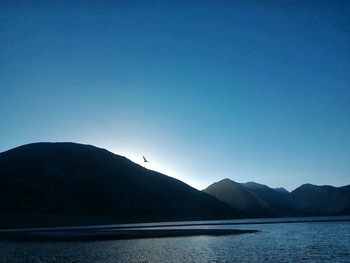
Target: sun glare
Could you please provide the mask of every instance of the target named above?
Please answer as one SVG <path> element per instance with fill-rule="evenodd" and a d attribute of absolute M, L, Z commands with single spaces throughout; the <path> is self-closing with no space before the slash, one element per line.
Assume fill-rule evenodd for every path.
<path fill-rule="evenodd" d="M 173 167 L 169 167 L 169 165 L 165 164 L 155 156 L 151 154 L 143 153 L 145 154 L 139 153 L 135 153 L 130 151 L 124 150 L 116 150 L 112 148 L 109 148 L 110 151 L 114 153 L 119 155 L 124 156 L 133 162 L 142 166 L 150 170 L 152 170 L 174 178 L 180 180 L 185 183 L 199 190 L 203 188 L 200 182 L 193 181 L 187 176 L 185 176 L 185 173 L 181 171 L 177 171 L 177 169 Z M 143 157 L 144 156 L 148 162 L 144 162 Z"/>
<path fill-rule="evenodd" d="M 116 154 L 124 156 L 133 162 L 142 166 L 148 169 L 161 173 L 165 174 L 169 176 L 174 176 L 173 172 L 171 169 L 167 168 L 161 164 L 155 159 L 153 159 L 151 155 L 144 154 L 138 154 L 131 152 L 126 151 L 120 152 L 114 151 L 114 149 L 111 149 L 112 152 Z M 147 160 L 149 162 L 144 162 L 143 155 Z"/>

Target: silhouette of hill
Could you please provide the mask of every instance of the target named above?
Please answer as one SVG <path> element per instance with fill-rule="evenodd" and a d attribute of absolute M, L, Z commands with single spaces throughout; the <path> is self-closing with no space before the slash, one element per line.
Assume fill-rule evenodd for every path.
<path fill-rule="evenodd" d="M 207 187 L 203 192 L 210 194 L 220 200 L 228 204 L 234 208 L 241 210 L 253 216 L 258 216 L 272 214 L 273 210 L 271 206 L 262 199 L 257 196 L 246 186 L 226 178 Z"/>
<path fill-rule="evenodd" d="M 318 186 L 310 184 L 304 184 L 290 193 L 293 199 L 293 205 L 295 209 L 304 213 L 311 214 L 321 215 L 330 214 L 342 214 L 347 212 L 345 211 L 350 211 L 350 185 L 341 187 L 335 187 L 327 185 L 322 186 Z"/>
<path fill-rule="evenodd" d="M 281 187 L 277 187 L 279 188 L 274 188 L 274 190 L 284 193 L 287 193 L 288 195 L 289 191 L 288 192 L 285 188 Z"/>
<path fill-rule="evenodd" d="M 271 215 L 279 216 L 284 215 L 289 215 L 294 213 L 291 209 L 291 204 L 292 202 L 290 194 L 284 188 L 284 191 L 280 188 L 277 190 L 264 185 L 253 182 L 249 182 L 241 184 L 248 188 L 248 192 L 249 191 L 259 199 L 263 200 L 266 203 L 271 207 Z"/>
<path fill-rule="evenodd" d="M 153 221 L 232 218 L 242 213 L 236 210 L 207 194 L 199 191 L 178 180 L 145 168 L 132 162 L 126 158 L 93 146 L 73 143 L 35 143 L 22 146 L 0 153 L 0 210 L 2 214 L 16 219 L 21 214 L 23 224 L 26 215 L 29 219 L 27 225 L 53 225 L 60 221 L 54 218 L 61 217 L 63 225 L 72 223 L 77 224 L 85 221 L 78 218 L 98 218 L 104 222 L 125 221 Z M 63 223 L 65 217 L 68 223 Z M 76 218 L 73 221 L 66 218 Z"/>
<path fill-rule="evenodd" d="M 267 186 L 253 182 L 243 183 L 237 183 L 229 179 L 225 179 L 211 185 L 203 191 L 230 205 L 234 208 L 240 209 L 253 216 L 285 216 L 308 215 L 327 215 L 350 214 L 350 185 L 341 187 L 325 186 L 319 186 L 308 184 L 304 184 L 290 193 L 283 188 L 274 189 Z"/>

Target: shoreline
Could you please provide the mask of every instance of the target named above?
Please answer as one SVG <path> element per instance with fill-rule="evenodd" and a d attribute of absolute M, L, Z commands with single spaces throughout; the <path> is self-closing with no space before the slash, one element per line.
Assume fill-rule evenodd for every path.
<path fill-rule="evenodd" d="M 229 222 L 232 220 L 202 220 L 180 221 L 158 222 L 119 223 L 115 224 L 98 224 L 82 225 L 60 226 L 27 227 L 7 228 L 0 228 L 0 238 L 3 232 L 28 231 L 35 231 L 58 230 L 75 230 L 104 229 L 117 230 L 132 229 L 155 228 L 179 227 L 204 226 L 219 226 L 242 225 L 253 225 L 268 224 L 311 223 L 344 222 L 350 222 L 350 216 L 343 216 L 334 218 L 324 217 L 292 217 L 284 218 L 280 217 L 272 218 L 259 218 L 237 219 L 231 219 L 235 222 Z"/>
<path fill-rule="evenodd" d="M 106 240 L 140 239 L 149 238 L 183 237 L 194 236 L 214 236 L 235 235 L 253 233 L 257 233 L 257 230 L 220 229 L 167 229 L 145 230 L 146 229 L 126 230 L 98 229 L 92 228 L 94 229 L 79 229 L 65 230 L 67 229 L 27 230 L 6 231 L 0 232 L 0 239 L 4 240 L 19 241 L 83 241 Z"/>

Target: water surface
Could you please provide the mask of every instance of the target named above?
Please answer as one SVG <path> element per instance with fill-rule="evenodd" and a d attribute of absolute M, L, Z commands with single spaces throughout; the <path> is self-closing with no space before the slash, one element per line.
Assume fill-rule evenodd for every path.
<path fill-rule="evenodd" d="M 261 232 L 234 236 L 206 236 L 163 238 L 155 238 L 131 240 L 119 240 L 84 242 L 24 242 L 0 241 L 0 262 L 105 262 L 109 263 L 120 262 L 350 262 L 350 217 L 343 217 L 337 222 L 312 222 L 292 223 L 297 220 L 292 218 L 291 223 L 277 223 L 285 220 L 278 219 L 211 221 L 206 223 L 233 223 L 234 225 L 221 225 L 195 226 L 196 228 L 245 229 L 255 229 Z M 194 226 L 175 226 L 181 228 L 193 228 Z M 261 220 L 270 223 L 261 225 Z M 245 223 L 240 225 L 234 223 Z M 187 222 L 191 225 L 194 222 Z"/>

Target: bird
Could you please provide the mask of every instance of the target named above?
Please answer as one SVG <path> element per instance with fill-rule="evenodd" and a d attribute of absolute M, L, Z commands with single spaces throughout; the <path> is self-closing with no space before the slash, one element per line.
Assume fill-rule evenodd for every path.
<path fill-rule="evenodd" d="M 149 162 L 143 155 L 143 159 L 145 163 L 148 162 Z"/>

